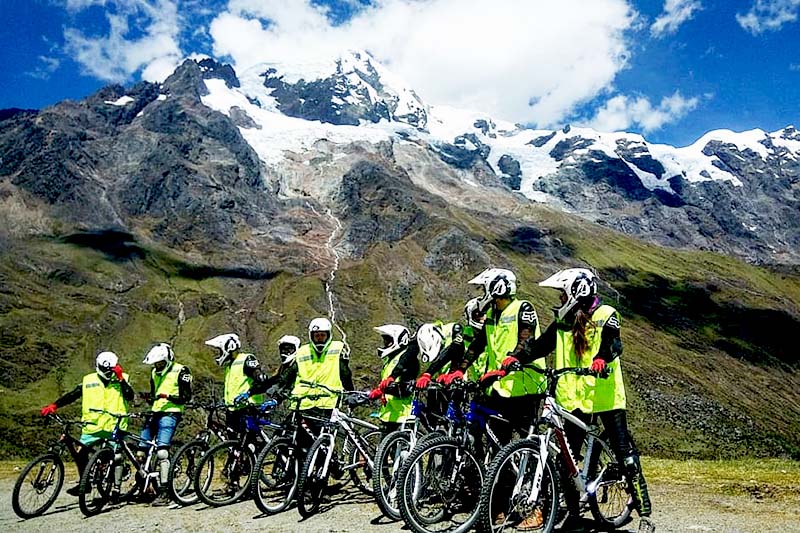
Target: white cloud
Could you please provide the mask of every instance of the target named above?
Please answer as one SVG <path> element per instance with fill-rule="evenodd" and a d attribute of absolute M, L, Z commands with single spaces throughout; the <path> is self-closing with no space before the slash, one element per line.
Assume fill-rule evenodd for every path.
<path fill-rule="evenodd" d="M 121 82 L 127 81 L 132 75 L 141 70 L 143 79 L 150 81 L 161 81 L 174 70 L 181 56 L 181 52 L 178 40 L 179 22 L 177 0 L 67 0 L 66 7 L 72 14 L 93 6 L 109 7 L 113 5 L 114 9 L 107 12 L 106 16 L 109 26 L 109 34 L 104 36 L 87 36 L 75 28 L 65 28 L 66 50 L 83 68 L 86 73 L 106 81 Z M 131 32 L 131 25 L 141 31 Z"/>
<path fill-rule="evenodd" d="M 620 131 L 627 130 L 633 127 L 640 128 L 643 133 L 654 131 L 685 116 L 699 105 L 699 97 L 685 98 L 677 90 L 673 95 L 663 98 L 656 108 L 647 98 L 641 96 L 631 97 L 624 95 L 618 95 L 608 100 L 604 106 L 596 111 L 595 116 L 588 122 L 589 126 L 600 131 Z"/>
<path fill-rule="evenodd" d="M 61 63 L 60 59 L 54 57 L 44 56 L 38 56 L 40 64 L 38 65 L 32 70 L 25 73 L 26 75 L 36 79 L 45 80 L 49 79 L 54 72 L 58 69 Z"/>
<path fill-rule="evenodd" d="M 349 49 L 365 49 L 412 86 L 428 102 L 482 110 L 499 117 L 542 127 L 556 125 L 571 115 L 577 105 L 588 102 L 610 87 L 618 72 L 625 67 L 629 51 L 628 37 L 638 18 L 628 0 L 563 0 L 559 2 L 531 2 L 527 0 L 377 0 L 345 23 L 334 26 L 326 16 L 326 10 L 306 0 L 232 0 L 210 26 L 216 56 L 230 56 L 239 72 L 259 62 L 310 62 Z"/>
<path fill-rule="evenodd" d="M 748 12 L 744 15 L 737 13 L 736 19 L 742 28 L 754 35 L 757 35 L 766 31 L 778 31 L 784 24 L 797 21 L 800 10 L 800 0 L 756 0 Z"/>
<path fill-rule="evenodd" d="M 676 33 L 680 25 L 693 18 L 695 12 L 702 9 L 702 3 L 698 0 L 665 0 L 663 11 L 657 18 L 651 27 L 651 34 L 656 37 L 661 37 Z"/>

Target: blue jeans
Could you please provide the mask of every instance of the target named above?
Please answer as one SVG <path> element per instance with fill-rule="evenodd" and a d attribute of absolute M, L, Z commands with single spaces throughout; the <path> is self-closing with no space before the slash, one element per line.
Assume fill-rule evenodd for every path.
<path fill-rule="evenodd" d="M 155 413 L 146 423 L 141 433 L 140 437 L 145 440 L 151 440 L 154 433 L 158 449 L 165 449 L 169 447 L 177 426 L 180 420 L 182 414 L 171 412 Z M 139 446 L 143 449 L 147 446 Z"/>

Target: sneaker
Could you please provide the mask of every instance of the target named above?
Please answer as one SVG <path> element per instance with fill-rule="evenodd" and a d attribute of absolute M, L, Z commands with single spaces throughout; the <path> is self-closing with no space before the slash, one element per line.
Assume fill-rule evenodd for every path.
<path fill-rule="evenodd" d="M 66 494 L 73 496 L 79 496 L 80 494 L 80 485 L 76 483 L 76 484 L 66 490 Z"/>
<path fill-rule="evenodd" d="M 493 521 L 493 525 L 499 526 L 504 524 L 506 520 L 506 515 L 505 513 L 501 511 L 495 517 Z"/>
<path fill-rule="evenodd" d="M 111 504 L 115 504 L 121 502 L 122 498 L 121 492 L 119 488 L 113 488 L 109 495 L 109 501 Z"/>
<path fill-rule="evenodd" d="M 654 533 L 656 529 L 655 524 L 651 521 L 649 517 L 640 517 L 638 529 L 638 533 Z"/>
<path fill-rule="evenodd" d="M 516 529 L 522 531 L 529 531 L 539 529 L 543 526 L 543 517 L 541 509 L 537 508 L 532 513 L 516 526 Z"/>
<path fill-rule="evenodd" d="M 169 496 L 166 492 L 161 492 L 151 504 L 151 506 L 155 507 L 159 507 L 168 506 L 172 504 L 172 502 Z"/>

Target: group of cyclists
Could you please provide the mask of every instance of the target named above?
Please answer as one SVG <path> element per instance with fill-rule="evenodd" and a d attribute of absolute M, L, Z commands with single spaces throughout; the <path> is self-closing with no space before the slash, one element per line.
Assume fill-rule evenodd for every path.
<path fill-rule="evenodd" d="M 543 332 L 532 303 L 517 297 L 517 278 L 511 270 L 490 267 L 468 282 L 482 288 L 481 295 L 466 302 L 462 323 L 429 322 L 413 331 L 400 324 L 386 324 L 373 328 L 382 337 L 377 351 L 382 363 L 380 379 L 367 395 L 380 404 L 378 415 L 384 436 L 396 430 L 411 417 L 414 392 L 428 389 L 433 382 L 446 386 L 463 380 L 486 385 L 479 402 L 510 422 L 498 437 L 506 443 L 512 441 L 514 428 L 520 432 L 536 422 L 546 386 L 543 370 L 546 356 L 553 354 L 552 368 L 586 367 L 592 374 L 563 376 L 557 384 L 556 401 L 583 421 L 600 419 L 629 485 L 634 507 L 645 522 L 651 513 L 651 505 L 638 454 L 627 424 L 625 391 L 621 363 L 620 315 L 616 309 L 599 301 L 597 276 L 587 268 L 571 268 L 556 272 L 538 285 L 559 290 L 560 302 L 554 309 L 554 319 Z M 216 351 L 216 363 L 223 369 L 227 427 L 234 432 L 242 430 L 244 407 L 259 404 L 266 398 L 295 400 L 295 407 L 311 421 L 328 418 L 337 403 L 338 396 L 325 390 L 354 390 L 348 345 L 333 338 L 332 323 L 326 318 L 315 318 L 308 325 L 308 343 L 290 334 L 277 342 L 282 364 L 275 374 L 267 376 L 255 355 L 241 352 L 241 341 L 235 333 L 225 333 L 204 342 Z M 192 372 L 177 362 L 171 345 L 159 342 L 148 351 L 143 362 L 152 366 L 149 394 L 145 395 L 153 410 L 141 433 L 144 440 L 156 440 L 161 492 L 152 505 L 171 504 L 166 488 L 170 465 L 169 447 L 181 416 L 192 397 Z M 44 417 L 81 397 L 83 429 L 80 441 L 85 447 L 76 459 L 79 472 L 85 467 L 91 445 L 108 438 L 118 420 L 109 413 L 126 414 L 134 393 L 115 353 L 104 351 L 97 356 L 95 372 L 86 375 L 77 387 L 40 411 Z M 561 530 L 578 530 L 582 527 L 579 495 L 567 483 L 563 486 L 568 516 Z M 579 455 L 584 434 L 567 430 L 566 438 L 575 455 Z M 445 410 L 448 402 L 431 391 L 428 395 L 428 410 Z M 538 529 L 534 515 L 530 524 L 518 524 L 517 529 Z M 300 442 L 306 450 L 312 442 Z M 75 495 L 78 486 L 67 491 Z"/>

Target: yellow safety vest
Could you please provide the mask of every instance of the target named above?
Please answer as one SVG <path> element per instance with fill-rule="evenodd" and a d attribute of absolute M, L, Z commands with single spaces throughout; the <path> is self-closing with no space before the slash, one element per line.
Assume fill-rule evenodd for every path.
<path fill-rule="evenodd" d="M 488 356 L 488 366 L 487 371 L 500 369 L 501 365 L 507 354 L 515 349 L 518 343 L 518 319 L 519 309 L 526 300 L 514 300 L 502 311 L 496 325 L 493 315 L 495 309 L 491 309 L 487 312 L 485 325 L 487 341 L 486 352 Z M 520 371 L 513 372 L 494 383 L 493 388 L 501 397 L 514 397 L 544 393 L 546 389 L 545 378 L 542 374 L 530 369 L 524 369 Z M 544 357 L 536 360 L 532 364 L 544 369 L 545 363 Z M 533 337 L 537 339 L 540 335 L 540 329 L 537 321 Z"/>
<path fill-rule="evenodd" d="M 381 408 L 379 412 L 379 417 L 382 422 L 403 422 L 411 415 L 412 400 L 411 396 L 403 398 L 388 394 L 385 394 L 386 403 Z M 389 377 L 403 355 L 407 352 L 407 348 L 399 353 L 384 366 L 381 373 L 381 380 L 385 379 Z"/>
<path fill-rule="evenodd" d="M 338 396 L 328 392 L 324 389 L 303 384 L 300 380 L 326 386 L 335 390 L 343 390 L 340 373 L 340 361 L 345 345 L 340 341 L 331 341 L 321 354 L 318 354 L 311 344 L 304 344 L 297 350 L 296 359 L 298 368 L 296 381 L 292 392 L 293 396 L 301 397 L 307 395 L 325 395 L 325 397 L 314 399 L 301 399 L 298 409 L 303 410 L 314 408 L 332 409 L 337 405 Z"/>
<path fill-rule="evenodd" d="M 596 413 L 626 408 L 626 398 L 620 358 L 616 358 L 606 365 L 611 375 L 605 379 L 588 376 L 565 375 L 560 378 L 556 391 L 556 401 L 566 409 L 571 411 L 578 409 L 585 413 Z M 600 348 L 602 337 L 602 329 L 608 319 L 618 313 L 612 306 L 601 305 L 592 313 L 591 320 L 594 326 L 587 329 L 588 349 L 580 358 L 576 354 L 573 343 L 572 331 L 557 329 L 557 339 L 555 357 L 555 368 L 576 367 L 589 367 Z"/>
<path fill-rule="evenodd" d="M 453 329 L 456 323 L 450 323 L 444 324 L 440 321 L 433 323 L 440 327 L 443 337 L 442 345 L 440 351 L 445 349 L 452 344 L 453 338 Z M 439 376 L 451 372 L 451 362 L 449 362 L 441 368 L 441 369 L 432 376 L 434 379 Z"/>
<path fill-rule="evenodd" d="M 95 371 L 83 377 L 82 384 L 82 422 L 89 423 L 82 428 L 82 434 L 94 434 L 100 432 L 112 432 L 118 419 L 108 414 L 92 411 L 92 409 L 104 410 L 116 414 L 128 414 L 128 403 L 122 395 L 120 382 L 116 380 L 110 380 L 106 386 Z M 128 418 L 122 418 L 120 425 L 121 430 L 128 429 Z M 124 381 L 129 379 L 128 374 L 123 374 Z"/>
<path fill-rule="evenodd" d="M 167 398 L 158 398 L 158 394 L 166 394 L 169 396 L 175 396 L 179 395 L 179 374 L 184 366 L 177 363 L 172 363 L 171 367 L 167 373 L 162 376 L 156 372 L 155 368 L 152 370 L 151 375 L 154 385 L 155 395 L 155 400 L 152 407 L 152 412 L 175 412 L 182 413 L 184 410 L 184 406 L 173 403 Z"/>
<path fill-rule="evenodd" d="M 224 375 L 224 397 L 225 403 L 229 406 L 227 410 L 239 410 L 247 405 L 233 406 L 235 398 L 240 394 L 249 391 L 252 386 L 253 380 L 244 374 L 244 365 L 247 358 L 253 354 L 239 353 L 230 365 L 225 368 Z M 252 404 L 260 404 L 265 400 L 262 394 L 250 396 L 249 401 Z"/>

